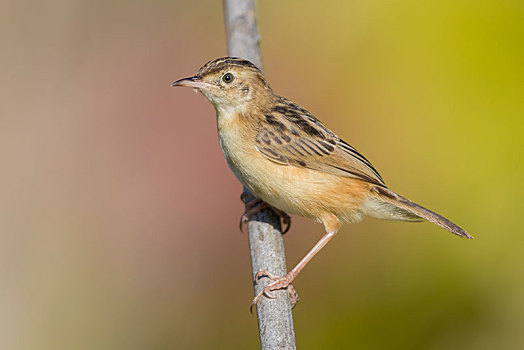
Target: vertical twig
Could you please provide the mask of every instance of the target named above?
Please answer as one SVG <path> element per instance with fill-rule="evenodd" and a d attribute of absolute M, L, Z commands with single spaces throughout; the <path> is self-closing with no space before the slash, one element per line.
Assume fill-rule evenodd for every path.
<path fill-rule="evenodd" d="M 266 209 L 251 216 L 247 224 L 253 277 L 259 269 L 266 269 L 276 275 L 286 275 L 285 253 L 279 217 L 270 209 Z M 251 61 L 260 68 L 262 67 L 254 0 L 223 0 L 224 12 L 229 55 L 243 58 Z M 276 299 L 262 298 L 257 305 L 257 312 L 261 349 L 296 349 L 291 306 L 288 292 L 284 290 L 272 292 Z M 254 284 L 254 295 L 258 294 L 269 281 L 266 277 Z M 244 193 L 249 192 L 244 188 Z"/>

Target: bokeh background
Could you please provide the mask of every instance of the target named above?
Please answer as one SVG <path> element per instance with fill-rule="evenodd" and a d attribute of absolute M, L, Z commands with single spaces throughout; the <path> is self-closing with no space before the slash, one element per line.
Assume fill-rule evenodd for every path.
<path fill-rule="evenodd" d="M 168 86 L 173 80 L 193 74 L 207 60 L 227 55 L 221 1 L 1 0 L 0 9 L 0 349 L 245 349 L 258 347 L 256 318 L 247 312 L 252 295 L 247 239 L 238 229 L 241 187 L 228 169 L 218 146 L 213 106 L 201 96 Z M 523 216 L 524 8 L 523 1 L 445 1 L 289 1 L 265 0 L 257 3 L 265 73 L 275 91 L 302 104 L 373 161 L 392 189 L 453 219 L 476 237 L 473 241 L 459 239 L 430 224 L 410 224 L 367 219 L 361 224 L 344 226 L 338 236 L 308 265 L 295 284 L 302 299 L 294 312 L 298 348 L 304 349 L 522 349 L 524 345 L 524 263 Z M 289 267 L 296 263 L 324 232 L 321 226 L 297 217 L 285 239 Z"/>

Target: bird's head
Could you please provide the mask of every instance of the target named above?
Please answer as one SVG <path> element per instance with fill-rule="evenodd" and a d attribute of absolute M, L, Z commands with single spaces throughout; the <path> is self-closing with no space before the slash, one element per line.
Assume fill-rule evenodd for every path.
<path fill-rule="evenodd" d="M 178 86 L 191 87 L 200 92 L 212 103 L 219 112 L 223 112 L 242 111 L 249 107 L 249 104 L 255 100 L 260 101 L 273 96 L 273 92 L 266 81 L 262 73 L 253 63 L 239 58 L 231 57 L 225 57 L 210 61 L 200 68 L 196 75 L 191 77 L 180 79 L 173 83 L 172 86 Z"/>

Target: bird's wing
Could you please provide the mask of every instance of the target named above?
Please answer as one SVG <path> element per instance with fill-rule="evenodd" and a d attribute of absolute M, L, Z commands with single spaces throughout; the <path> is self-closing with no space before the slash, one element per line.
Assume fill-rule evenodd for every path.
<path fill-rule="evenodd" d="M 307 111 L 296 104 L 284 98 L 280 98 L 277 104 L 265 115 L 265 119 L 256 137 L 256 147 L 258 151 L 271 160 L 279 164 L 303 167 L 341 176 L 355 178 L 385 187 L 384 182 L 379 174 L 367 159 L 351 146 L 342 140 L 328 129 L 317 119 Z"/>

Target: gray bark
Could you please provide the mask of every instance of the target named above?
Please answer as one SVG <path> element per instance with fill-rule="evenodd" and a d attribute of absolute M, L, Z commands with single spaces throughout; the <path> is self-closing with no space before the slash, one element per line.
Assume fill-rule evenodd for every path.
<path fill-rule="evenodd" d="M 285 252 L 279 217 L 272 209 L 265 209 L 250 216 L 247 226 L 253 277 L 259 269 L 265 269 L 277 276 L 283 276 L 287 273 L 286 269 Z M 226 27 L 229 55 L 243 58 L 249 60 L 262 69 L 261 58 L 254 0 L 223 0 L 225 23 Z M 273 292 L 274 299 L 263 297 L 256 306 L 261 347 L 263 350 L 276 349 L 296 349 L 292 313 L 289 295 L 286 289 Z M 266 284 L 271 281 L 267 278 L 263 278 L 254 283 L 254 295 L 258 294 Z"/>

